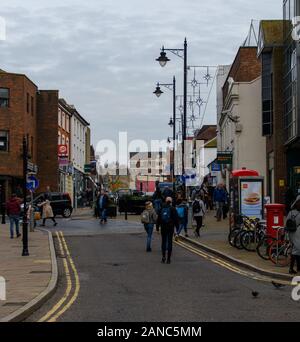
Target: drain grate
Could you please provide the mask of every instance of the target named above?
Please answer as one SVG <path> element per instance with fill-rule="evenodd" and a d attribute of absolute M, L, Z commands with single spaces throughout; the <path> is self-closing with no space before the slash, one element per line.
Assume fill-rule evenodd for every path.
<path fill-rule="evenodd" d="M 4 306 L 23 306 L 27 304 L 29 302 L 8 302 L 3 305 Z"/>

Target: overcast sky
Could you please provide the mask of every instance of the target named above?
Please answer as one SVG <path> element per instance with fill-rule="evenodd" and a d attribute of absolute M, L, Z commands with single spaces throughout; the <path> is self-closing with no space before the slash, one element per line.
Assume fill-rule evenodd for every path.
<path fill-rule="evenodd" d="M 172 62 L 163 69 L 155 62 L 162 44 L 169 48 L 181 48 L 186 35 L 189 46 L 189 65 L 210 65 L 231 64 L 238 48 L 247 35 L 251 19 L 275 19 L 282 18 L 282 0 L 212 0 L 208 1 L 198 0 L 63 0 L 10 0 L 1 4 L 0 14 L 7 22 L 7 41 L 0 41 L 0 67 L 6 71 L 25 73 L 42 89 L 60 89 L 60 97 L 75 105 L 79 111 L 91 124 L 94 145 L 101 139 L 116 139 L 119 131 L 127 131 L 131 139 L 163 139 L 173 134 L 167 125 L 172 111 L 172 98 L 168 91 L 158 100 L 152 93 L 157 81 L 167 83 L 171 82 L 173 74 L 178 76 L 178 94 L 182 93 L 182 63 L 180 59 L 170 55 Z M 213 95 L 203 123 L 215 123 L 215 104 Z"/>

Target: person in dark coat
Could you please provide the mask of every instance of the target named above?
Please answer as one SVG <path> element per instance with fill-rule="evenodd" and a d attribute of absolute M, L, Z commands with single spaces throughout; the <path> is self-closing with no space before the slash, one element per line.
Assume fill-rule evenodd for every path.
<path fill-rule="evenodd" d="M 100 220 L 100 224 L 105 223 L 107 223 L 107 211 L 109 203 L 109 199 L 107 194 L 103 189 L 97 199 L 97 209 Z"/>
<path fill-rule="evenodd" d="M 171 264 L 172 247 L 173 243 L 173 237 L 175 229 L 179 230 L 179 220 L 178 215 L 176 209 L 172 205 L 172 197 L 167 197 L 163 206 L 158 216 L 158 222 L 161 230 L 162 244 L 162 263 L 168 262 L 166 263 Z M 166 252 L 167 254 L 167 260 L 166 257 Z"/>
<path fill-rule="evenodd" d="M 10 200 L 6 203 L 6 208 L 7 214 L 9 218 L 10 224 L 10 238 L 13 239 L 14 237 L 14 224 L 16 228 L 16 236 L 20 238 L 21 235 L 19 231 L 19 223 L 21 212 L 21 200 L 15 195 L 17 194 L 12 194 L 12 196 Z"/>

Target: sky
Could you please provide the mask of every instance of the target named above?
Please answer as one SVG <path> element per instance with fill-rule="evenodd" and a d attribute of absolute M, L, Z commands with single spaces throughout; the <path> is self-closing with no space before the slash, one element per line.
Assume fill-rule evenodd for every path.
<path fill-rule="evenodd" d="M 168 124 L 172 111 L 172 93 L 165 89 L 163 94 L 158 100 L 153 94 L 157 82 L 170 83 L 174 74 L 177 78 L 178 94 L 182 94 L 182 83 L 183 65 L 181 59 L 173 55 L 168 55 L 171 60 L 164 69 L 155 60 L 159 55 L 161 46 L 164 45 L 168 48 L 182 48 L 185 36 L 188 41 L 188 65 L 212 65 L 231 64 L 238 48 L 245 39 L 249 30 L 251 19 L 282 19 L 282 1 L 276 0 L 212 0 L 208 1 L 198 0 L 66 0 L 10 0 L 1 4 L 0 15 L 6 21 L 6 41 L 0 41 L 0 69 L 10 72 L 24 73 L 37 84 L 40 89 L 59 89 L 61 97 L 75 106 L 91 125 L 93 145 L 103 139 L 117 140 L 119 131 L 128 132 L 128 139 L 165 139 L 173 134 Z M 216 124 L 216 119 L 215 87 L 213 87 L 203 122 L 205 124 Z"/>

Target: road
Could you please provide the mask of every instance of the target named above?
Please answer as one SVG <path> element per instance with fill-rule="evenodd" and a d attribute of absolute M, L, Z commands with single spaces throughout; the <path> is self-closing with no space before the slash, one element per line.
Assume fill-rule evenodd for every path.
<path fill-rule="evenodd" d="M 291 298 L 291 286 L 286 286 L 278 290 L 269 282 L 254 280 L 251 275 L 247 276 L 239 274 L 179 246 L 175 244 L 172 265 L 160 264 L 160 235 L 154 234 L 153 253 L 145 253 L 145 234 L 139 224 L 131 222 L 110 221 L 107 226 L 102 226 L 93 218 L 83 220 L 61 220 L 58 227 L 53 230 L 59 263 L 59 284 L 56 294 L 41 308 L 30 317 L 27 321 L 55 321 L 59 322 L 78 321 L 118 322 L 145 321 L 176 321 L 181 322 L 188 321 L 197 322 L 228 321 L 300 321 L 300 302 L 294 302 Z M 66 263 L 70 274 L 70 280 L 66 275 Z M 257 298 L 252 296 L 253 291 L 259 292 Z M 62 234 L 56 234 L 55 230 L 62 231 Z"/>

